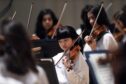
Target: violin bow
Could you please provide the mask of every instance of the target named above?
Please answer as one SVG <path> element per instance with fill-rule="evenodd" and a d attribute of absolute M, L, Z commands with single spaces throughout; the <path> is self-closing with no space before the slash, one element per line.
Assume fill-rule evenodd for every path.
<path fill-rule="evenodd" d="M 62 10 L 59 18 L 54 30 L 54 32 L 51 38 L 52 39 L 53 39 L 55 35 L 57 30 L 62 18 L 67 6 L 68 2 L 69 1 L 65 1 L 65 3 Z"/>
<path fill-rule="evenodd" d="M 31 4 L 29 13 L 27 23 L 27 28 L 26 26 L 27 29 L 26 30 L 28 31 L 31 18 L 31 16 L 33 8 L 34 2 L 36 0 L 33 0 Z"/>
<path fill-rule="evenodd" d="M 90 33 L 90 37 L 92 33 L 93 33 L 94 29 L 95 26 L 100 14 L 104 5 L 102 1 L 101 6 L 98 13 L 94 23 L 92 29 Z"/>
<path fill-rule="evenodd" d="M 12 15 L 11 20 L 13 20 L 16 15 L 16 11 L 13 13 L 13 17 Z"/>
<path fill-rule="evenodd" d="M 112 5 L 112 1 L 111 3 L 109 3 L 105 10 L 106 10 L 106 12 L 109 10 Z"/>

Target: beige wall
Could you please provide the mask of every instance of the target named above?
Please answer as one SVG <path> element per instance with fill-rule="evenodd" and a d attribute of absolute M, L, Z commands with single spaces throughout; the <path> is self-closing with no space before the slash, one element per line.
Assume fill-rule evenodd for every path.
<path fill-rule="evenodd" d="M 64 25 L 71 25 L 75 27 L 76 28 L 78 28 L 80 25 L 82 23 L 80 18 L 81 10 L 85 4 L 89 3 L 91 4 L 95 4 L 99 2 L 100 1 L 102 0 L 69 0 L 71 1 L 68 4 L 62 19 L 61 23 Z M 29 27 L 29 32 L 31 33 L 35 32 L 34 31 L 35 26 L 36 18 L 38 14 L 41 9 L 50 8 L 56 13 L 57 17 L 59 17 L 64 4 L 65 0 L 34 0 L 36 2 L 34 3 L 33 8 L 33 9 L 31 17 L 31 19 Z M 13 13 L 16 9 L 17 13 L 14 19 L 18 21 L 21 21 L 26 27 L 28 15 L 31 3 L 33 0 L 15 0 L 14 1 L 11 9 L 2 19 L 6 17 L 7 16 L 12 16 Z M 113 3 L 112 7 L 107 11 L 109 12 L 107 12 L 111 20 L 111 17 L 115 11 L 119 10 L 121 6 L 123 6 L 126 2 L 126 0 L 103 0 L 104 1 L 104 5 L 105 7 L 111 2 Z M 5 4 L 6 5 L 9 0 L 0 0 L 0 10 L 2 6 L 3 8 Z"/>

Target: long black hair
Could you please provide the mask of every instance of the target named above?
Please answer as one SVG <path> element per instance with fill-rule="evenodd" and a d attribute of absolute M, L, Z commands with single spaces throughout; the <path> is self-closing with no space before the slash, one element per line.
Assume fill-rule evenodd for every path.
<path fill-rule="evenodd" d="M 103 6 L 102 8 L 97 21 L 97 24 L 102 25 L 104 25 L 109 28 L 110 27 L 110 23 L 106 12 Z M 96 5 L 93 7 L 92 8 L 89 12 L 91 12 L 94 16 L 96 18 L 98 14 L 101 7 L 101 5 Z"/>
<path fill-rule="evenodd" d="M 40 39 L 44 39 L 46 37 L 46 33 L 44 28 L 42 24 L 43 17 L 48 14 L 50 15 L 53 21 L 53 24 L 51 28 L 55 25 L 56 25 L 57 21 L 58 21 L 56 16 L 52 10 L 50 9 L 44 9 L 46 10 L 42 10 L 39 14 L 37 18 L 36 27 L 35 32 Z"/>
<path fill-rule="evenodd" d="M 6 60 L 5 58 L 5 62 L 7 70 L 13 73 L 20 75 L 24 75 L 30 70 L 31 70 L 36 73 L 38 72 L 36 68 L 35 62 L 32 56 L 31 51 L 31 43 L 29 39 L 29 37 L 28 37 L 23 25 L 21 23 L 13 22 L 15 21 L 10 21 L 9 23 L 9 20 L 6 24 L 2 25 L 1 30 L 1 34 L 4 38 L 5 42 L 3 51 L 2 49 L 1 49 L 2 51 L 0 51 L 1 53 L 3 52 L 3 56 L 5 56 Z"/>
<path fill-rule="evenodd" d="M 87 35 L 89 35 L 92 28 L 92 27 L 89 21 L 87 14 L 91 9 L 93 6 L 93 5 L 88 4 L 82 9 L 81 14 L 81 18 L 83 22 L 83 24 L 81 24 L 81 30 L 83 31 L 85 28 L 85 32 L 83 33 L 82 38 L 83 38 Z"/>

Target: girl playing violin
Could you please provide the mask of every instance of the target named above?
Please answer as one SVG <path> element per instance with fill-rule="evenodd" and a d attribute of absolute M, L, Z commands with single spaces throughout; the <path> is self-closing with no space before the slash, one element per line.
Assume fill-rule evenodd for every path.
<path fill-rule="evenodd" d="M 117 33 L 116 31 L 115 35 L 115 39 L 116 39 L 118 43 L 122 43 L 126 42 L 126 34 L 125 36 L 126 32 L 126 13 L 122 10 L 117 12 L 114 14 L 114 21 L 115 27 L 119 30 L 117 31 L 121 31 Z"/>
<path fill-rule="evenodd" d="M 93 7 L 88 13 L 88 17 L 89 21 L 93 28 L 94 25 L 94 27 L 93 31 L 90 36 L 86 36 L 84 40 L 85 40 L 86 44 L 84 48 L 84 51 L 93 50 L 104 50 L 104 49 L 108 50 L 115 49 L 117 47 L 117 43 L 112 35 L 109 30 L 110 25 L 109 22 L 107 15 L 103 7 L 102 8 L 97 20 L 95 26 L 94 23 L 101 7 L 101 5 L 97 5 Z"/>
<path fill-rule="evenodd" d="M 55 66 L 59 82 L 61 83 L 59 84 L 89 84 L 89 71 L 87 63 L 86 64 L 85 59 L 80 51 L 80 47 L 81 47 L 79 43 L 80 42 L 77 42 L 72 46 L 74 42 L 78 36 L 76 32 L 73 27 L 69 26 L 64 26 L 60 28 L 58 28 L 56 37 L 57 37 L 58 42 L 61 48 L 64 52 L 60 53 L 53 57 L 55 65 L 56 63 L 57 65 Z M 61 61 L 58 60 L 61 58 L 65 51 L 67 51 L 71 46 L 71 49 L 70 49 L 68 54 L 67 52 Z M 56 62 L 59 61 L 59 63 Z"/>
<path fill-rule="evenodd" d="M 33 36 L 33 40 L 36 39 L 38 40 L 38 38 L 43 39 L 47 38 L 51 38 L 51 36 L 52 36 L 54 31 L 54 27 L 56 24 L 58 20 L 57 19 L 57 18 L 54 13 L 51 9 L 44 9 L 46 10 L 42 10 L 39 14 L 37 18 L 36 29 L 35 30 L 35 34 Z M 36 37 L 35 39 L 35 35 L 36 33 Z"/>
<path fill-rule="evenodd" d="M 33 41 L 44 40 L 42 39 L 46 40 L 50 40 L 54 32 L 54 27 L 57 23 L 58 21 L 56 16 L 52 10 L 50 9 L 45 9 L 41 11 L 38 16 L 37 19 L 36 25 L 35 34 L 32 35 L 32 39 Z M 40 52 L 42 49 L 42 47 L 36 47 L 32 48 L 32 51 L 36 53 L 36 52 Z M 45 53 L 44 54 L 45 56 Z"/>

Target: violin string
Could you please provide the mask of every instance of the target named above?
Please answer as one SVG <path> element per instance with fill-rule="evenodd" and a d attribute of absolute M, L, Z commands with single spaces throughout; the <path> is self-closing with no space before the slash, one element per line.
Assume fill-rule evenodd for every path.
<path fill-rule="evenodd" d="M 106 9 L 106 13 L 108 11 L 113 4 L 112 2 L 110 3 L 109 4 L 106 8 L 105 11 Z"/>

